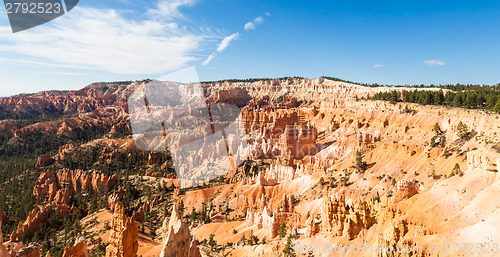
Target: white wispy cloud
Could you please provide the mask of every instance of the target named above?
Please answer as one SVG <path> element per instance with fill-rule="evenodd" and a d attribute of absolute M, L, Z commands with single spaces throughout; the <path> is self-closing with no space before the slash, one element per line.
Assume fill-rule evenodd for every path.
<path fill-rule="evenodd" d="M 255 18 L 254 21 L 255 24 L 262 24 L 264 22 L 264 18 L 263 18 L 259 16 L 260 17 Z"/>
<path fill-rule="evenodd" d="M 254 30 L 256 27 L 254 23 L 253 22 L 249 22 L 245 24 L 244 27 L 245 30 Z"/>
<path fill-rule="evenodd" d="M 221 42 L 216 50 L 216 51 L 209 55 L 207 59 L 204 61 L 203 61 L 202 65 L 207 65 L 214 59 L 217 54 L 225 50 L 231 43 L 233 41 L 239 37 L 239 33 L 234 33 L 224 38 Z"/>
<path fill-rule="evenodd" d="M 219 53 L 223 51 L 229 46 L 231 42 L 238 38 L 240 34 L 239 33 L 235 33 L 231 35 L 224 38 L 219 45 L 215 52 L 214 52 L 207 57 L 202 63 L 202 65 L 208 65 L 217 55 Z M 244 30 L 246 31 L 250 30 L 254 30 L 256 29 L 256 25 L 260 25 L 264 22 L 264 18 L 261 16 L 259 16 L 244 25 Z M 266 12 L 265 15 L 267 16 L 271 16 L 270 12 Z"/>
<path fill-rule="evenodd" d="M 380 68 L 385 66 L 386 65 L 378 64 L 374 64 L 373 67 L 376 68 Z"/>
<path fill-rule="evenodd" d="M 442 66 L 446 65 L 446 63 L 440 60 L 428 60 L 424 61 L 424 63 L 425 64 L 432 67 L 437 66 Z"/>
<path fill-rule="evenodd" d="M 97 9 L 77 6 L 69 13 L 47 24 L 15 34 L 0 34 L 0 52 L 9 53 L 16 53 L 18 57 L 27 58 L 31 61 L 66 66 L 77 66 L 96 70 L 122 74 L 151 74 L 168 72 L 179 68 L 196 59 L 193 54 L 197 52 L 201 43 L 205 39 L 203 35 L 194 34 L 178 24 L 174 22 L 163 19 L 148 18 L 140 20 L 134 20 L 121 12 L 113 9 Z M 193 0 L 159 1 L 157 12 L 170 17 L 180 16 L 179 7 L 192 2 Z M 0 31 L 6 27 L 0 27 Z"/>
<path fill-rule="evenodd" d="M 221 42 L 216 50 L 217 52 L 221 52 L 227 48 L 231 43 L 231 42 L 239 37 L 239 33 L 235 33 L 231 35 L 224 38 Z"/>
<path fill-rule="evenodd" d="M 255 30 L 256 26 L 257 25 L 262 24 L 264 22 L 264 18 L 260 16 L 249 22 L 248 22 L 244 25 L 244 29 L 248 31 L 249 30 Z M 267 13 L 266 14 L 267 16 Z"/>
<path fill-rule="evenodd" d="M 157 18 L 171 19 L 176 18 L 182 18 L 184 17 L 182 13 L 180 12 L 179 8 L 183 6 L 190 6 L 194 5 L 196 1 L 194 0 L 161 0 L 159 1 L 158 1 L 155 8 L 148 9 L 148 13 L 154 17 Z"/>
<path fill-rule="evenodd" d="M 215 52 L 211 54 L 207 57 L 207 59 L 202 62 L 202 65 L 206 66 L 207 65 L 215 58 L 216 54 Z"/>

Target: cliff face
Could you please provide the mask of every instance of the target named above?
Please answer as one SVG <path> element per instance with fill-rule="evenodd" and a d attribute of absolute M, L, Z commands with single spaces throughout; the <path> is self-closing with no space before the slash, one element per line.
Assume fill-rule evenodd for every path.
<path fill-rule="evenodd" d="M 17 241 L 21 235 L 26 234 L 28 237 L 34 234 L 42 224 L 46 223 L 49 219 L 50 215 L 54 215 L 55 211 L 59 212 L 61 218 L 68 217 L 71 213 L 71 208 L 65 204 L 55 206 L 51 205 L 47 205 L 39 207 L 35 207 L 28 215 L 26 221 L 19 223 L 17 229 L 11 235 L 11 241 Z"/>
<path fill-rule="evenodd" d="M 80 170 L 71 170 L 63 169 L 55 173 L 51 171 L 41 173 L 33 189 L 33 196 L 35 200 L 39 205 L 29 213 L 27 219 L 23 222 L 20 221 L 15 231 L 10 236 L 11 241 L 17 241 L 22 235 L 31 236 L 45 223 L 49 221 L 50 216 L 59 213 L 61 218 L 68 217 L 78 211 L 75 207 L 70 207 L 70 191 L 82 191 L 88 188 L 95 190 L 102 188 L 106 191 L 112 188 L 117 182 L 116 176 L 110 178 L 97 171 L 90 173 Z M 24 250 L 25 254 L 35 254 L 36 250 L 33 246 Z M 79 244 L 75 249 L 80 249 L 83 244 Z M 72 249 L 67 250 L 72 252 Z"/>
<path fill-rule="evenodd" d="M 138 229 L 135 221 L 131 218 L 125 216 L 123 204 L 119 201 L 115 206 L 115 210 L 112 218 L 109 224 L 111 228 L 109 243 L 110 243 L 106 249 L 106 257 L 136 257 L 138 249 Z"/>
<path fill-rule="evenodd" d="M 86 88 L 76 91 L 54 91 L 37 93 L 37 94 L 0 98 L 0 108 L 12 110 L 23 113 L 32 112 L 50 113 L 51 112 L 69 112 L 71 111 L 86 112 L 107 106 L 109 106 L 116 102 L 118 96 L 111 94 L 106 94 L 106 92 L 102 90 L 91 88 Z"/>
<path fill-rule="evenodd" d="M 470 170 L 478 168 L 493 172 L 497 172 L 500 171 L 500 154 L 492 151 L 477 150 L 475 151 L 467 152 L 467 161 L 468 169 Z"/>
<path fill-rule="evenodd" d="M 42 173 L 35 184 L 33 191 L 33 195 L 35 198 L 36 203 L 43 203 L 52 202 L 69 204 L 69 191 L 83 191 L 89 188 L 95 191 L 99 190 L 101 186 L 106 193 L 118 183 L 116 176 L 108 177 L 101 172 L 95 171 L 91 173 L 80 170 L 76 170 L 62 169 L 55 173 L 50 171 Z"/>

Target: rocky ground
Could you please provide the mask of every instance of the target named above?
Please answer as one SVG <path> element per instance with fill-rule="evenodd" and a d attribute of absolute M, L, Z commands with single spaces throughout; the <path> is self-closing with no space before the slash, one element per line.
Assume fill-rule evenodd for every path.
<path fill-rule="evenodd" d="M 9 229 L 9 234 L 0 238 L 0 256 L 99 256 L 283 256 L 288 255 L 309 256 L 308 249 L 315 256 L 471 256 L 497 256 L 500 242 L 500 179 L 500 115 L 476 110 L 365 100 L 367 96 L 381 91 L 404 90 L 408 88 L 367 87 L 319 78 L 315 80 L 288 79 L 251 82 L 223 82 L 202 84 L 208 103 L 228 103 L 241 107 L 242 120 L 247 137 L 246 159 L 240 166 L 220 177 L 191 188 L 180 188 L 171 159 L 167 154 L 142 151 L 135 147 L 128 119 L 127 97 L 141 82 L 126 84 L 94 84 L 76 92 L 50 92 L 0 99 L 1 109 L 29 115 L 34 110 L 59 113 L 54 119 L 21 125 L 13 118 L 0 121 L 0 130 L 11 133 L 10 145 L 30 134 L 45 133 L 66 138 L 75 137 L 91 127 L 105 128 L 98 136 L 66 142 L 55 150 L 39 156 L 34 166 L 11 180 L 30 175 L 35 182 L 30 193 L 34 202 L 32 211 L 22 220 L 12 220 L 0 211 L 0 219 Z M 466 137 L 459 133 L 459 122 L 467 125 Z M 65 230 L 65 221 L 72 222 L 71 232 Z M 50 244 L 65 246 L 59 253 Z M 391 247 L 404 252 L 387 251 Z"/>

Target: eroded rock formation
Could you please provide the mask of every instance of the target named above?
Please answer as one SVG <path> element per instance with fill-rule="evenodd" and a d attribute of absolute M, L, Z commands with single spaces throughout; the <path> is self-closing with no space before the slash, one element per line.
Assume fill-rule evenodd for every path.
<path fill-rule="evenodd" d="M 93 84 L 85 88 L 77 91 L 66 91 L 42 92 L 27 96 L 15 96 L 3 98 L 0 99 L 0 107 L 8 108 L 17 110 L 21 112 L 25 112 L 34 111 L 43 113 L 45 111 L 68 112 L 72 111 L 87 112 L 102 107 L 109 106 L 116 101 L 116 95 L 109 95 L 105 96 L 101 88 L 96 87 L 97 84 Z"/>
<path fill-rule="evenodd" d="M 284 194 L 278 209 L 271 213 L 271 208 L 269 205 L 267 198 L 264 197 L 260 202 L 259 206 L 252 208 L 248 208 L 246 217 L 245 222 L 246 226 L 250 227 L 254 226 L 256 229 L 260 229 L 264 228 L 269 230 L 270 237 L 275 238 L 278 234 L 281 224 L 285 223 L 288 229 L 297 228 L 300 220 L 300 213 L 295 212 L 293 203 L 290 197 Z"/>
<path fill-rule="evenodd" d="M 50 165 L 53 161 L 52 157 L 49 155 L 43 155 L 38 157 L 37 162 L 35 165 L 35 168 L 41 168 Z"/>
<path fill-rule="evenodd" d="M 414 180 L 408 180 L 404 179 L 399 181 L 398 181 L 395 187 L 395 189 L 393 197 L 393 201 L 396 202 L 407 199 L 418 193 L 418 190 L 420 185 Z"/>
<path fill-rule="evenodd" d="M 392 251 L 384 250 L 376 252 L 376 257 L 413 257 L 424 256 L 425 250 L 424 248 L 415 245 L 411 240 L 407 239 L 402 239 L 408 231 L 408 226 L 407 222 L 403 219 L 395 219 L 390 222 L 385 230 L 380 234 L 378 236 L 376 241 L 378 246 L 382 246 L 388 249 L 393 249 Z"/>
<path fill-rule="evenodd" d="M 57 202 L 64 203 L 69 203 L 69 190 L 78 191 L 82 191 L 90 188 L 93 190 L 99 190 L 101 186 L 106 191 L 111 189 L 118 181 L 116 175 L 108 177 L 101 172 L 95 171 L 91 173 L 80 170 L 75 170 L 63 169 L 55 173 L 51 171 L 41 173 L 37 181 L 33 190 L 33 194 L 35 198 L 36 203 L 46 203 L 55 201 L 57 196 Z"/>
<path fill-rule="evenodd" d="M 109 244 L 106 249 L 106 257 L 136 257 L 138 249 L 138 229 L 135 221 L 131 218 L 125 216 L 125 211 L 122 203 L 118 202 L 115 206 L 115 210 L 112 218 L 109 224 L 111 228 L 111 232 L 109 242 Z"/>
<path fill-rule="evenodd" d="M 183 222 L 181 217 L 175 205 L 173 207 L 172 213 L 169 220 L 165 219 L 162 228 L 164 240 L 164 245 L 160 254 L 160 257 L 178 257 L 189 256 L 190 250 L 191 237 L 189 229 L 186 223 Z"/>
<path fill-rule="evenodd" d="M 62 257 L 90 257 L 90 252 L 88 248 L 87 249 L 87 245 L 85 237 L 78 237 L 75 241 L 74 245 L 65 248 Z"/>
<path fill-rule="evenodd" d="M 320 230 L 321 221 L 317 221 L 313 216 L 311 216 L 307 219 L 306 224 L 306 228 L 304 232 L 306 238 L 310 238 L 315 236 Z"/>
<path fill-rule="evenodd" d="M 125 191 L 121 189 L 114 192 L 108 198 L 108 205 L 110 210 L 114 212 L 116 204 L 122 201 L 122 200 L 125 195 Z"/>
<path fill-rule="evenodd" d="M 30 243 L 29 245 L 22 248 L 18 251 L 14 253 L 16 257 L 40 257 L 41 253 L 40 252 L 40 245 L 39 245 L 36 243 Z"/>
<path fill-rule="evenodd" d="M 497 172 L 499 171 L 500 159 L 500 154 L 497 154 L 490 151 L 480 150 L 475 150 L 477 151 L 467 152 L 467 159 L 468 169 L 471 170 L 476 168 L 480 168 L 489 171 Z"/>
<path fill-rule="evenodd" d="M 20 222 L 16 230 L 12 233 L 10 237 L 12 241 L 17 241 L 21 235 L 25 234 L 29 236 L 33 235 L 40 226 L 48 221 L 50 216 L 54 214 L 54 211 L 57 211 L 61 217 L 68 217 L 71 213 L 71 208 L 64 204 L 55 206 L 51 205 L 42 206 L 38 208 L 33 209 L 29 214 L 25 222 Z"/>
<path fill-rule="evenodd" d="M 339 196 L 335 195 L 332 197 L 325 197 L 323 200 L 321 210 L 322 226 L 322 230 L 333 236 L 343 236 L 350 240 L 354 239 L 363 229 L 367 229 L 375 223 L 375 217 L 371 205 L 364 201 L 358 201 L 352 205 L 346 204 L 345 198 L 341 195 Z"/>
<path fill-rule="evenodd" d="M 200 257 L 202 256 L 200 250 L 198 246 L 198 244 L 197 240 L 192 240 L 190 244 L 188 257 Z"/>

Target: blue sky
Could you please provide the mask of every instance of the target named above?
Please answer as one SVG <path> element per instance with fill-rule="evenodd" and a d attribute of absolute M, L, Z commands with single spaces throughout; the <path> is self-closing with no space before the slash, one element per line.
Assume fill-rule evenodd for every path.
<path fill-rule="evenodd" d="M 80 0 L 80 4 L 67 14 L 53 21 L 29 30 L 12 34 L 4 8 L 0 13 L 0 96 L 54 89 L 77 89 L 96 81 L 136 80 L 146 78 L 155 78 L 186 67 L 196 66 L 201 81 L 233 78 L 299 76 L 311 78 L 327 75 L 360 82 L 394 84 L 466 83 L 495 84 L 500 82 L 500 1 L 285 1 L 193 0 L 162 0 L 154 1 L 132 0 Z"/>

